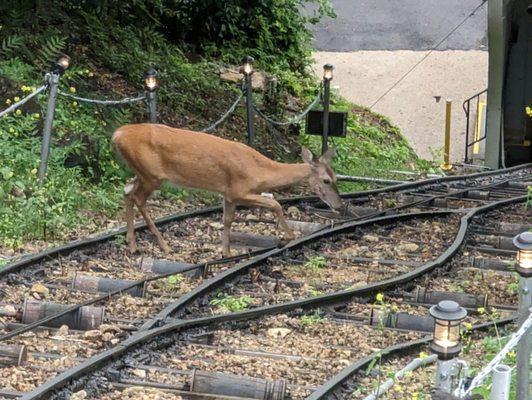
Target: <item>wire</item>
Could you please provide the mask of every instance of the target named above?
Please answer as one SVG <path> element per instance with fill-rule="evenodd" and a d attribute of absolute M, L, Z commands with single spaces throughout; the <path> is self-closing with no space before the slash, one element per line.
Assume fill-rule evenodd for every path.
<path fill-rule="evenodd" d="M 385 92 L 369 107 L 372 108 L 377 104 L 387 95 L 400 83 L 416 68 L 423 62 L 443 43 L 457 30 L 483 6 L 488 0 L 482 0 L 482 2 L 468 15 L 456 26 L 442 39 L 426 53 L 424 57 L 420 60 L 413 66 L 404 74 Z"/>

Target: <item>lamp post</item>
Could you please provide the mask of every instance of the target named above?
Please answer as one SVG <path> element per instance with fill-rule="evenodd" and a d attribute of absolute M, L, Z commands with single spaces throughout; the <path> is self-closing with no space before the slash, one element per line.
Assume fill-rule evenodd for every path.
<path fill-rule="evenodd" d="M 431 350 L 438 356 L 436 383 L 436 387 L 445 392 L 451 393 L 452 387 L 453 368 L 456 363 L 455 357 L 461 352 L 460 331 L 461 321 L 465 318 L 467 314 L 466 310 L 454 301 L 445 300 L 430 308 L 430 314 L 435 320 L 434 326 L 433 339 L 430 345 Z"/>
<path fill-rule="evenodd" d="M 322 154 L 324 154 L 328 149 L 329 118 L 330 98 L 330 83 L 333 78 L 333 71 L 334 67 L 330 64 L 325 64 L 323 67 L 323 120 L 322 143 Z"/>
<path fill-rule="evenodd" d="M 157 123 L 156 97 L 156 92 L 158 87 L 157 76 L 157 70 L 151 69 L 146 72 L 145 77 L 145 84 L 148 102 L 149 114 L 149 123 Z"/>
<path fill-rule="evenodd" d="M 250 56 L 245 56 L 242 63 L 241 72 L 244 76 L 245 82 L 246 97 L 247 117 L 248 146 L 253 146 L 255 133 L 254 126 L 254 112 L 253 108 L 252 85 L 253 63 L 254 59 Z"/>
<path fill-rule="evenodd" d="M 532 305 L 532 232 L 524 232 L 514 237 L 513 242 L 518 251 L 517 254 L 516 272 L 520 275 L 519 286 L 519 299 L 518 324 L 521 325 L 529 316 L 529 310 Z M 530 360 L 532 348 L 532 327 L 522 337 L 518 344 L 517 351 L 517 400 L 529 400 L 530 392 Z"/>
<path fill-rule="evenodd" d="M 38 171 L 38 178 L 40 187 L 44 184 L 49 156 L 51 139 L 51 133 L 55 111 L 59 81 L 60 76 L 69 68 L 71 58 L 63 53 L 52 66 L 50 75 L 48 80 L 49 90 L 45 119 L 43 129 L 43 139 L 41 149 L 41 154 L 40 163 Z"/>
<path fill-rule="evenodd" d="M 444 149 L 444 163 L 440 167 L 442 170 L 447 171 L 452 170 L 453 166 L 450 162 L 450 148 L 451 126 L 451 118 L 452 104 L 452 100 L 448 99 L 446 101 L 445 122 L 445 126 Z"/>

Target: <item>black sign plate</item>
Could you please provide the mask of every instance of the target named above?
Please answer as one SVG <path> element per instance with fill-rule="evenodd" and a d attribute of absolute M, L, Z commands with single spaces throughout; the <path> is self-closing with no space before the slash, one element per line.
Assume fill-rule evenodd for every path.
<path fill-rule="evenodd" d="M 331 111 L 329 113 L 329 128 L 328 137 L 346 137 L 347 112 Z M 312 135 L 317 135 L 321 136 L 323 131 L 323 110 L 312 110 L 307 114 L 306 123 L 306 133 Z"/>

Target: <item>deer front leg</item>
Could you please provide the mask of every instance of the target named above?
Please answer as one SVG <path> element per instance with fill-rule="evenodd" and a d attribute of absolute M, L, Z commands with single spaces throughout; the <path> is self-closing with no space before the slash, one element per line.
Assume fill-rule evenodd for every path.
<path fill-rule="evenodd" d="M 223 210 L 223 219 L 224 227 L 222 241 L 222 251 L 224 257 L 228 257 L 231 255 L 230 248 L 230 232 L 231 226 L 234 220 L 236 207 L 235 204 L 229 201 L 224 197 Z"/>
<path fill-rule="evenodd" d="M 295 239 L 295 234 L 289 227 L 284 216 L 283 210 L 280 204 L 276 200 L 259 195 L 250 194 L 237 202 L 240 204 L 251 206 L 256 206 L 266 208 L 272 210 L 276 215 L 278 219 L 279 224 L 281 228 L 285 233 L 285 239 L 289 241 Z"/>

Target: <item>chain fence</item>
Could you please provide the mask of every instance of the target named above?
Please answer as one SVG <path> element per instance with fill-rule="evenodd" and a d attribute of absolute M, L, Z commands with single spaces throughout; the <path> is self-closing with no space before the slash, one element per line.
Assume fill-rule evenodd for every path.
<path fill-rule="evenodd" d="M 237 99 L 235 101 L 228 109 L 219 119 L 209 126 L 203 129 L 200 130 L 203 132 L 210 132 L 215 129 L 229 117 L 235 110 L 238 105 L 241 101 L 243 99 L 244 95 L 242 92 Z"/>
<path fill-rule="evenodd" d="M 517 345 L 520 340 L 528 331 L 532 326 L 532 312 L 518 330 L 512 335 L 510 339 L 499 353 L 475 376 L 467 390 L 462 387 L 458 388 L 458 396 L 463 397 L 469 395 L 473 389 L 480 386 L 493 371 L 496 366 L 501 363 L 510 351 Z"/>
<path fill-rule="evenodd" d="M 128 104 L 144 100 L 146 99 L 146 94 L 143 94 L 136 97 L 128 97 L 118 100 L 105 100 L 93 99 L 85 98 L 68 93 L 58 90 L 58 94 L 65 97 L 73 99 L 79 101 L 91 104 L 108 105 L 115 105 Z"/>
<path fill-rule="evenodd" d="M 13 112 L 17 109 L 36 96 L 40 93 L 44 91 L 48 88 L 48 83 L 46 83 L 38 88 L 30 94 L 19 101 L 11 105 L 11 106 L 4 110 L 0 112 L 0 117 L 2 117 Z"/>
<path fill-rule="evenodd" d="M 254 109 L 260 117 L 270 124 L 277 127 L 282 126 L 286 126 L 297 123 L 302 119 L 318 104 L 321 99 L 321 93 L 318 93 L 314 100 L 309 104 L 305 110 L 299 114 L 286 121 L 277 121 L 267 116 L 254 105 L 253 106 Z"/>

